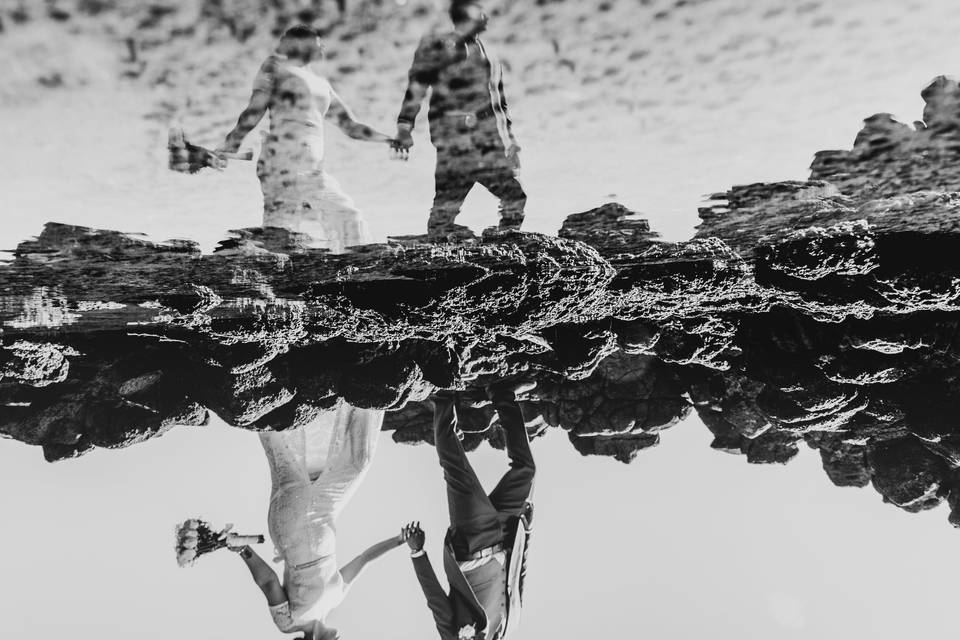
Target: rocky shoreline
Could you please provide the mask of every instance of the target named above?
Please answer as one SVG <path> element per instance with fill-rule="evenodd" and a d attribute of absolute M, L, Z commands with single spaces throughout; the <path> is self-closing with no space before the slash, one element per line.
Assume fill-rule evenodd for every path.
<path fill-rule="evenodd" d="M 303 248 L 296 235 L 277 229 L 240 229 L 209 255 L 187 240 L 160 244 L 118 232 L 49 223 L 39 238 L 19 244 L 13 261 L 0 267 L 0 433 L 43 448 L 48 461 L 72 457 L 96 447 L 119 448 L 161 434 L 174 425 L 205 425 L 211 411 L 231 425 L 251 429 L 283 429 L 303 424 L 340 401 L 390 410 L 385 425 L 399 442 L 430 442 L 430 415 L 423 402 L 434 389 L 460 389 L 467 395 L 490 380 L 513 376 L 537 379 L 539 388 L 524 402 L 531 429 L 563 428 L 579 452 L 629 461 L 694 410 L 713 433 L 715 449 L 744 454 L 750 463 L 787 462 L 803 442 L 820 451 L 827 475 L 838 485 L 872 486 L 890 502 L 913 512 L 948 500 L 960 522 L 960 434 L 954 426 L 960 387 L 960 197 L 952 183 L 956 157 L 956 82 L 939 78 L 925 93 L 924 125 L 911 134 L 879 117 L 870 117 L 851 151 L 818 153 L 810 180 L 735 187 L 701 210 L 702 223 L 691 241 L 667 244 L 623 206 L 609 205 L 568 217 L 557 237 L 525 233 L 495 233 L 461 244 L 431 244 L 410 240 L 361 247 L 341 256 Z M 480 406 L 463 413 L 469 446 L 501 439 L 491 409 Z"/>

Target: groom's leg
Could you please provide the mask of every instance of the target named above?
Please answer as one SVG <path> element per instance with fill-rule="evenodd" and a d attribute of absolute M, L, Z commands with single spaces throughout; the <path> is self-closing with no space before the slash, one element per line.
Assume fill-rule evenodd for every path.
<path fill-rule="evenodd" d="M 474 552 L 497 543 L 499 532 L 498 512 L 491 502 L 470 464 L 456 431 L 456 410 L 452 399 L 435 397 L 434 433 L 436 446 L 447 487 L 449 514 L 455 549 L 461 554 Z"/>
<path fill-rule="evenodd" d="M 500 167 L 483 173 L 479 181 L 499 200 L 500 222 L 498 226 L 502 229 L 514 229 L 519 230 L 524 219 L 524 213 L 527 197 L 522 185 L 512 169 L 508 167 Z"/>
<path fill-rule="evenodd" d="M 530 496 L 536 472 L 536 468 L 532 454 L 529 439 L 520 407 L 514 396 L 512 391 L 505 391 L 495 395 L 492 399 L 505 435 L 507 453 L 510 460 L 510 468 L 504 475 L 490 496 L 490 500 L 497 510 L 512 515 L 518 514 Z"/>
<path fill-rule="evenodd" d="M 472 173 L 472 168 L 465 164 L 466 158 L 455 152 L 438 148 L 437 153 L 437 162 L 435 174 L 435 197 L 428 221 L 428 234 L 442 236 L 455 228 L 455 219 L 460 212 L 463 203 L 474 184 Z"/>
<path fill-rule="evenodd" d="M 505 150 L 493 120 L 486 120 L 482 126 L 488 129 L 479 131 L 476 139 L 477 151 L 481 158 L 477 179 L 490 193 L 499 199 L 500 222 L 498 226 L 502 229 L 519 229 L 524 219 L 524 212 L 527 196 L 518 177 L 518 172 L 507 158 Z"/>

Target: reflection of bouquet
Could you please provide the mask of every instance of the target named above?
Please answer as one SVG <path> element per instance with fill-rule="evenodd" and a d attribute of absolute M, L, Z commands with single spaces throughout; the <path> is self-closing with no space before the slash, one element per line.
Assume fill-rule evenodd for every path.
<path fill-rule="evenodd" d="M 170 169 L 178 172 L 194 174 L 207 167 L 222 169 L 225 165 L 226 159 L 245 160 L 252 160 L 252 151 L 246 150 L 234 153 L 222 151 L 213 151 L 187 141 L 181 128 L 173 126 L 168 133 L 168 165 Z"/>
<path fill-rule="evenodd" d="M 231 532 L 232 524 L 226 525 L 221 531 L 217 532 L 206 522 L 199 519 L 188 519 L 176 529 L 176 550 L 178 564 L 182 567 L 191 566 L 199 556 L 223 548 L 237 549 L 252 544 L 259 544 L 264 542 L 264 535 L 239 535 Z"/>

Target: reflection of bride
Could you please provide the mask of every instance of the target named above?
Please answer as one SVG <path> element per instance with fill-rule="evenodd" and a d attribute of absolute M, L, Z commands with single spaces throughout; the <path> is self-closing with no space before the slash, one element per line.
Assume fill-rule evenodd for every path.
<path fill-rule="evenodd" d="M 323 57 L 323 48 L 316 31 L 305 25 L 289 28 L 282 36 L 276 53 L 269 56 L 257 74 L 249 103 L 240 116 L 236 126 L 226 137 L 218 151 L 236 152 L 244 139 L 269 111 L 271 127 L 265 136 L 257 168 L 264 199 L 263 227 L 281 227 L 311 236 L 313 246 L 340 252 L 347 246 L 368 242 L 366 226 L 353 201 L 324 167 L 324 119 L 329 118 L 352 139 L 391 143 L 390 137 L 356 120 L 327 80 L 312 69 L 311 64 Z"/>
<path fill-rule="evenodd" d="M 288 633 L 303 632 L 305 640 L 324 640 L 338 637 L 336 631 L 325 626 L 326 616 L 341 603 L 355 579 L 369 562 L 403 543 L 403 536 L 394 536 L 374 545 L 343 566 L 338 564 L 336 552 L 336 521 L 343 508 L 358 488 L 373 458 L 383 418 L 383 411 L 355 408 L 342 403 L 337 410 L 325 413 L 306 426 L 279 432 L 265 432 L 259 435 L 271 469 L 272 487 L 268 518 L 269 533 L 284 567 L 282 584 L 273 570 L 247 546 L 240 553 L 258 585 L 266 596 L 272 617 L 280 630 Z"/>

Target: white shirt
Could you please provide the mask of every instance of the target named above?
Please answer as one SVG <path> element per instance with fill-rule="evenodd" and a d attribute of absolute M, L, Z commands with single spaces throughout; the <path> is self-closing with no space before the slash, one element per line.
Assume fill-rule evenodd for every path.
<path fill-rule="evenodd" d="M 458 561 L 458 564 L 461 570 L 465 573 L 476 569 L 484 565 L 493 560 L 498 561 L 502 568 L 506 563 L 506 552 L 502 550 L 482 558 L 465 561 Z"/>

